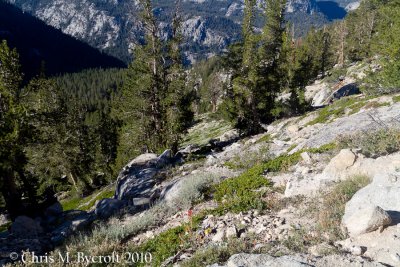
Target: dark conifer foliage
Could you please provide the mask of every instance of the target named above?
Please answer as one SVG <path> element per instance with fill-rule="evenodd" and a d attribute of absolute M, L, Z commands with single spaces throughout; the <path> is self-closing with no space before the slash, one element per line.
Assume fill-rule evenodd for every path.
<path fill-rule="evenodd" d="M 179 10 L 179 1 L 177 1 L 175 15 L 171 23 L 173 31 L 170 40 L 166 41 L 162 39 L 157 20 L 153 12 L 151 1 L 147 0 L 139 1 L 141 7 L 144 26 L 146 30 L 146 36 L 145 44 L 135 46 L 135 59 L 129 66 L 123 90 L 114 103 L 116 114 L 125 122 L 122 129 L 119 156 L 120 163 L 124 162 L 134 155 L 147 151 L 160 152 L 164 149 L 171 148 L 176 152 L 181 138 L 193 120 L 193 112 L 191 111 L 192 93 L 186 82 L 187 78 L 183 64 L 181 48 L 181 26 Z"/>

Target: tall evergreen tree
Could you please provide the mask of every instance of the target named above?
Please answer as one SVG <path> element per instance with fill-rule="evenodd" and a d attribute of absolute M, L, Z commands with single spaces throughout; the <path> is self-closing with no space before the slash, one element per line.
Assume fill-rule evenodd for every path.
<path fill-rule="evenodd" d="M 167 75 L 166 79 L 167 87 L 166 97 L 164 101 L 166 106 L 166 127 L 168 143 L 167 145 L 177 152 L 180 140 L 187 129 L 191 126 L 194 116 L 192 109 L 191 104 L 194 99 L 193 91 L 186 86 L 187 76 L 182 63 L 182 56 L 180 47 L 182 42 L 181 25 L 182 27 L 182 19 L 179 12 L 180 2 L 179 0 L 175 3 L 176 9 L 172 23 L 172 36 L 168 46 L 168 60 L 166 68 Z"/>
<path fill-rule="evenodd" d="M 6 204 L 6 207 L 12 219 L 24 212 L 24 207 L 22 201 L 23 193 L 27 193 L 26 197 L 32 197 L 29 188 L 29 182 L 24 173 L 24 168 L 26 164 L 26 157 L 24 151 L 24 133 L 26 126 L 25 114 L 22 106 L 19 101 L 20 89 L 22 78 L 20 71 L 19 58 L 18 54 L 15 49 L 12 51 L 4 40 L 0 45 L 0 179 L 0 189 Z M 34 201 L 32 198 L 28 201 Z"/>
<path fill-rule="evenodd" d="M 258 64 L 257 49 L 257 37 L 254 32 L 255 14 L 254 15 L 256 2 L 255 0 L 245 0 L 245 15 L 243 21 L 243 31 L 242 29 L 243 40 L 242 59 L 240 68 L 233 82 L 234 100 L 236 117 L 234 121 L 237 128 L 244 134 L 252 134 L 261 131 L 260 120 L 261 122 L 260 115 L 258 108 L 258 102 L 264 97 L 258 93 L 262 92 L 257 88 L 259 76 L 257 64 Z"/>
<path fill-rule="evenodd" d="M 177 0 L 177 10 L 172 22 L 172 35 L 168 42 L 161 39 L 157 21 L 154 15 L 150 0 L 139 0 L 142 11 L 143 24 L 145 31 L 145 43 L 141 45 L 136 45 L 134 61 L 130 64 L 122 94 L 116 101 L 114 106 L 117 113 L 124 122 L 121 138 L 121 146 L 119 151 L 120 159 L 124 161 L 137 154 L 146 151 L 158 152 L 163 149 L 170 148 L 177 150 L 181 136 L 193 121 L 193 114 L 191 109 L 192 95 L 186 86 L 186 76 L 182 61 L 180 46 L 182 37 L 180 32 L 181 21 L 178 10 L 179 2 Z"/>
<path fill-rule="evenodd" d="M 262 131 L 262 124 L 272 121 L 272 111 L 274 107 L 276 97 L 282 86 L 283 81 L 280 66 L 281 55 L 283 43 L 284 27 L 284 18 L 285 2 L 281 0 L 267 0 L 265 14 L 267 21 L 262 34 L 257 36 L 254 32 L 255 9 L 256 1 L 252 0 L 245 1 L 245 13 L 243 25 L 243 54 L 242 63 L 239 72 L 233 83 L 234 98 L 237 117 L 235 122 L 236 126 L 244 134 L 253 134 Z"/>

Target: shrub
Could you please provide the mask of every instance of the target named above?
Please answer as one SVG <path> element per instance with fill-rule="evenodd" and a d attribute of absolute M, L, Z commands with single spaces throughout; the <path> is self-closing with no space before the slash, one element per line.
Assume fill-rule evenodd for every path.
<path fill-rule="evenodd" d="M 151 253 L 153 257 L 151 264 L 151 266 L 161 266 L 162 263 L 170 257 L 175 255 L 179 251 L 185 248 L 189 248 L 189 236 L 185 233 L 185 229 L 184 225 L 179 227 L 173 228 L 162 233 L 156 237 L 150 240 L 138 247 L 131 250 L 145 253 Z M 143 266 L 146 264 L 139 264 L 135 266 Z"/>
<path fill-rule="evenodd" d="M 252 209 L 263 209 L 266 207 L 266 203 L 262 199 L 264 193 L 262 187 L 271 187 L 271 182 L 263 176 L 265 172 L 279 172 L 287 170 L 291 166 L 300 161 L 301 157 L 301 153 L 305 152 L 316 153 L 323 153 L 336 148 L 336 144 L 332 143 L 318 148 L 306 149 L 298 151 L 291 155 L 285 154 L 264 163 L 258 164 L 249 169 L 239 176 L 238 177 L 225 180 L 214 188 L 215 193 L 214 198 L 221 203 L 218 213 L 237 212 L 246 211 Z"/>
<path fill-rule="evenodd" d="M 325 107 L 320 110 L 317 118 L 307 124 L 307 126 L 312 125 L 319 123 L 325 123 L 332 119 L 345 115 L 347 110 L 349 109 L 351 114 L 357 113 L 365 104 L 365 100 L 361 101 L 361 102 L 355 98 L 350 97 L 346 97 L 337 101 L 333 104 Z"/>
<path fill-rule="evenodd" d="M 307 253 L 308 251 L 308 247 L 315 245 L 321 242 L 319 238 L 314 236 L 308 231 L 304 228 L 300 228 L 292 233 L 288 238 L 282 241 L 282 243 L 285 247 L 291 251 L 298 253 Z"/>
<path fill-rule="evenodd" d="M 227 179 L 215 187 L 215 193 L 214 195 L 215 199 L 221 203 L 221 208 L 226 211 L 239 212 L 251 209 L 262 209 L 264 205 L 263 201 L 261 199 L 263 193 L 257 190 L 263 187 L 268 187 L 272 185 L 269 180 L 262 176 L 264 169 L 263 171 L 262 165 L 256 165 L 238 177 Z"/>
<path fill-rule="evenodd" d="M 331 240 L 338 240 L 346 238 L 345 234 L 341 231 L 341 221 L 344 214 L 345 208 L 346 203 L 352 198 L 355 193 L 370 183 L 370 178 L 366 176 L 361 175 L 350 178 L 337 184 L 332 190 L 323 194 L 322 199 L 322 207 L 319 208 L 317 214 L 317 221 L 318 219 L 317 228 L 320 233 L 329 235 Z"/>
<path fill-rule="evenodd" d="M 192 258 L 182 263 L 180 266 L 185 267 L 191 267 L 206 266 L 217 263 L 222 264 L 228 260 L 232 255 L 240 253 L 246 253 L 252 252 L 250 248 L 252 244 L 250 242 L 246 242 L 246 240 L 230 239 L 227 244 L 223 246 L 215 245 L 209 246 L 203 249 L 196 251 Z"/>
<path fill-rule="evenodd" d="M 114 197 L 114 189 L 105 189 L 107 190 L 102 189 L 105 191 L 97 191 L 89 196 L 88 196 L 84 198 L 78 196 L 70 198 L 66 200 L 61 202 L 62 206 L 63 206 L 63 210 L 67 211 L 68 210 L 90 210 L 94 206 L 97 201 L 102 199 Z"/>
<path fill-rule="evenodd" d="M 360 149 L 362 154 L 369 157 L 377 157 L 387 155 L 396 152 L 400 150 L 400 130 L 396 129 L 380 129 L 375 131 L 367 132 L 359 132 L 355 134 L 339 138 L 339 143 L 341 147 L 346 148 L 353 148 Z"/>
<path fill-rule="evenodd" d="M 396 103 L 400 102 L 400 95 L 396 96 L 394 96 L 393 99 L 394 102 Z"/>

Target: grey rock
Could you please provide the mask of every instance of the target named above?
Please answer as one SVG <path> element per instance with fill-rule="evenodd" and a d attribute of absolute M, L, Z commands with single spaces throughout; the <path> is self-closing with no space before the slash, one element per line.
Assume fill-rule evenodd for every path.
<path fill-rule="evenodd" d="M 366 250 L 366 248 L 365 247 L 357 246 L 352 246 L 349 250 L 350 253 L 356 256 L 360 256 L 364 254 Z"/>
<path fill-rule="evenodd" d="M 334 157 L 326 167 L 324 170 L 324 179 L 329 179 L 330 177 L 340 177 L 340 174 L 345 172 L 345 170 L 352 166 L 355 162 L 357 158 L 355 154 L 349 149 L 342 149 L 339 154 Z"/>
<path fill-rule="evenodd" d="M 308 152 L 303 152 L 302 154 L 301 152 L 301 156 L 303 160 L 306 164 L 312 164 L 313 162 L 311 157 Z"/>
<path fill-rule="evenodd" d="M 74 231 L 78 231 L 86 229 L 86 228 L 92 224 L 92 223 L 96 218 L 95 214 L 91 213 L 86 213 L 86 214 L 79 216 L 73 220 L 71 222 L 71 229 Z"/>
<path fill-rule="evenodd" d="M 350 236 L 352 237 L 371 232 L 376 230 L 380 228 L 391 224 L 392 220 L 390 216 L 386 211 L 381 208 L 377 206 L 368 206 L 355 210 L 347 209 L 346 212 L 347 214 L 343 220 L 343 224 L 346 228 Z"/>
<path fill-rule="evenodd" d="M 232 237 L 236 238 L 238 236 L 238 232 L 236 227 L 234 226 L 229 226 L 231 227 L 227 227 L 226 232 L 226 236 L 229 240 L 229 238 L 234 238 Z"/>
<path fill-rule="evenodd" d="M 172 150 L 165 150 L 157 159 L 157 166 L 158 168 L 162 168 L 167 165 L 170 164 L 173 156 L 172 154 Z"/>
<path fill-rule="evenodd" d="M 283 267 L 300 267 L 311 266 L 301 259 L 294 257 L 289 256 L 277 257 L 276 258 L 269 255 L 263 254 L 246 254 L 238 254 L 234 255 L 229 259 L 224 267 Z"/>
<path fill-rule="evenodd" d="M 312 106 L 315 107 L 319 107 L 324 105 L 326 101 L 329 97 L 331 94 L 331 90 L 326 86 L 324 86 L 314 97 L 312 100 Z"/>
<path fill-rule="evenodd" d="M 157 154 L 151 153 L 146 153 L 141 155 L 140 155 L 133 160 L 128 164 L 128 166 L 137 165 L 145 164 L 146 163 L 157 159 Z"/>
<path fill-rule="evenodd" d="M 151 199 L 149 198 L 133 198 L 132 200 L 132 204 L 135 206 L 141 207 L 150 205 L 151 203 Z"/>
<path fill-rule="evenodd" d="M 116 213 L 124 206 L 124 202 L 120 201 L 122 200 L 107 198 L 109 199 L 103 199 L 99 201 L 96 205 L 94 213 L 101 219 L 107 219 L 112 216 Z"/>
<path fill-rule="evenodd" d="M 343 255 L 331 255 L 325 257 L 317 258 L 313 266 L 318 267 L 384 267 L 388 265 L 381 264 L 380 262 L 373 261 L 360 257 L 351 256 Z"/>
<path fill-rule="evenodd" d="M 15 220 L 11 226 L 11 231 L 10 231 L 12 235 L 18 238 L 35 238 L 44 233 L 43 229 L 40 225 L 40 223 L 28 217 L 24 216 L 20 216 L 15 219 Z"/>
<path fill-rule="evenodd" d="M 76 216 L 66 221 L 54 230 L 53 230 L 51 234 L 52 238 L 57 245 L 60 241 L 61 242 L 71 235 L 77 231 L 83 230 L 89 227 L 93 222 L 96 218 L 95 214 L 93 213 L 81 212 Z"/>
<path fill-rule="evenodd" d="M 316 148 L 334 141 L 341 135 L 353 134 L 358 131 L 360 132 L 379 129 L 389 127 L 399 128 L 399 123 L 394 119 L 399 117 L 400 102 L 395 104 L 387 107 L 382 107 L 375 109 L 373 113 L 369 112 L 364 112 L 351 115 L 347 117 L 340 118 L 329 124 L 325 125 L 315 125 L 310 138 L 300 142 L 297 148 L 292 151 L 294 152 L 304 147 Z M 300 136 L 311 129 L 306 128 L 298 132 Z M 378 125 L 377 121 L 381 121 Z"/>
<path fill-rule="evenodd" d="M 345 85 L 333 93 L 332 96 L 335 99 L 339 99 L 344 97 L 347 96 L 355 95 L 360 93 L 360 91 L 357 84 L 355 83 L 351 83 L 346 85 Z"/>
<path fill-rule="evenodd" d="M 154 190 L 158 189 L 155 186 L 157 182 L 155 178 L 162 168 L 171 163 L 173 159 L 171 150 L 167 150 L 157 158 L 152 154 L 147 154 L 139 156 L 128 164 L 119 175 L 117 179 L 117 183 L 115 197 L 120 200 L 125 200 L 131 202 L 135 198 L 149 198 L 154 196 Z"/>
<path fill-rule="evenodd" d="M 226 235 L 226 230 L 225 228 L 221 228 L 219 229 L 218 229 L 216 234 L 213 236 L 212 241 L 216 243 L 220 243 L 223 242 Z"/>

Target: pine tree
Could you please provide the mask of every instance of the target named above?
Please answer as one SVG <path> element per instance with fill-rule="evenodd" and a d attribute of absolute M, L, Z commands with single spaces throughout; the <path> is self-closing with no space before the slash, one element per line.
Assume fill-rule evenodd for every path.
<path fill-rule="evenodd" d="M 178 11 L 179 1 L 177 1 L 177 10 L 172 22 L 172 36 L 168 42 L 161 39 L 157 21 L 153 13 L 151 1 L 147 0 L 141 0 L 142 15 L 146 38 L 144 45 L 136 45 L 134 61 L 129 66 L 122 94 L 115 102 L 114 107 L 118 115 L 124 122 L 121 137 L 121 148 L 119 149 L 120 161 L 124 161 L 133 156 L 145 151 L 159 152 L 163 149 L 170 148 L 176 151 L 182 135 L 191 124 L 193 119 L 193 114 L 191 108 L 193 97 L 192 92 L 186 89 L 186 74 L 182 62 L 182 55 L 180 49 L 182 37 L 180 31 L 181 20 Z"/>
<path fill-rule="evenodd" d="M 165 147 L 166 143 L 164 138 L 165 134 L 165 110 L 162 105 L 162 101 L 165 97 L 166 93 L 166 86 L 164 82 L 165 73 L 163 68 L 164 60 L 162 53 L 162 44 L 160 39 L 158 26 L 152 10 L 151 1 L 147 0 L 140 0 L 140 5 L 142 10 L 141 15 L 145 32 L 145 45 L 136 45 L 134 55 L 134 61 L 130 64 L 125 81 L 122 98 L 120 103 L 117 108 L 121 108 L 119 113 L 125 121 L 130 129 L 134 128 L 136 136 L 130 136 L 128 142 L 135 140 L 137 144 L 141 144 L 144 146 L 138 149 L 137 152 L 150 151 L 157 151 L 161 148 Z"/>
<path fill-rule="evenodd" d="M 257 48 L 257 37 L 254 32 L 255 9 L 256 1 L 254 0 L 247 0 L 245 3 L 245 15 L 243 21 L 243 31 L 242 29 L 243 40 L 242 59 L 240 68 L 236 76 L 233 81 L 234 101 L 236 118 L 234 122 L 236 127 L 245 135 L 261 132 L 260 120 L 261 122 L 258 106 L 258 101 L 261 100 L 257 95 L 258 91 L 257 84 L 259 79 L 257 66 L 258 62 L 256 46 Z"/>
<path fill-rule="evenodd" d="M 176 1 L 175 7 L 176 9 L 172 23 L 172 36 L 168 46 L 168 61 L 166 68 L 167 77 L 166 78 L 167 88 L 166 97 L 163 101 L 166 106 L 166 122 L 167 136 L 165 137 L 168 141 L 168 146 L 175 152 L 177 152 L 182 136 L 191 125 L 194 117 L 191 105 L 193 101 L 194 97 L 193 91 L 186 86 L 187 76 L 182 63 L 182 56 L 180 48 L 182 41 L 182 36 L 181 32 L 182 20 L 179 11 L 180 1 Z"/>
<path fill-rule="evenodd" d="M 12 219 L 24 212 L 23 211 L 22 195 L 28 185 L 28 181 L 23 171 L 26 164 L 26 157 L 24 151 L 24 138 L 23 134 L 25 124 L 23 108 L 19 102 L 20 89 L 22 78 L 19 62 L 19 56 L 15 49 L 12 51 L 4 40 L 0 45 L 0 179 L 0 189 L 6 204 L 6 207 Z"/>

